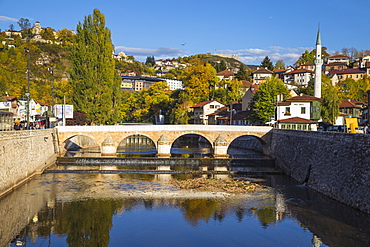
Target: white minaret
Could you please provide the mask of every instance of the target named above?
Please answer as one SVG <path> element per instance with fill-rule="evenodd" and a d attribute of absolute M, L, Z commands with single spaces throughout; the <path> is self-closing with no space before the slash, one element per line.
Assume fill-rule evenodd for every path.
<path fill-rule="evenodd" d="M 321 42 L 320 27 L 318 30 L 316 44 L 316 58 L 314 62 L 315 64 L 314 92 L 314 96 L 318 98 L 321 98 L 321 86 L 322 82 L 321 78 L 322 68 L 323 62 L 321 53 L 322 47 Z"/>

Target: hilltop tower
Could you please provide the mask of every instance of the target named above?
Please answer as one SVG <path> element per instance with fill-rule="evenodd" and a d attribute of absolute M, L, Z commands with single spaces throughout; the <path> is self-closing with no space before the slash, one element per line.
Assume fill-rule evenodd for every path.
<path fill-rule="evenodd" d="M 320 27 L 318 30 L 316 44 L 316 58 L 314 62 L 315 64 L 314 92 L 314 96 L 318 98 L 321 98 L 321 86 L 322 82 L 321 77 L 323 61 L 322 58 L 322 49 L 321 40 Z"/>

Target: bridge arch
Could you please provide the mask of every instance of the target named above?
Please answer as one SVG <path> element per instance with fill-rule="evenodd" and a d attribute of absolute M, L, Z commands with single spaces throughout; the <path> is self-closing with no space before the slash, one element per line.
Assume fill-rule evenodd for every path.
<path fill-rule="evenodd" d="M 98 148 L 100 152 L 100 147 L 99 143 L 97 143 L 94 137 L 94 136 L 87 134 L 75 134 L 67 137 L 62 143 L 61 147 L 64 152 L 69 151 L 75 151 L 88 148 Z"/>
<path fill-rule="evenodd" d="M 171 157 L 189 157 L 196 158 L 207 157 L 211 157 L 213 154 L 213 143 L 205 137 L 202 135 L 191 133 L 193 134 L 183 134 L 178 137 L 172 142 L 171 147 L 170 154 L 171 152 Z M 195 154 L 198 154 L 199 157 L 196 157 Z"/>
<path fill-rule="evenodd" d="M 116 150 L 116 154 L 119 156 L 123 156 L 123 157 L 127 156 L 132 157 L 138 156 L 143 157 L 143 156 L 147 157 L 151 157 L 156 155 L 157 151 L 157 146 L 155 142 L 149 137 L 145 135 L 134 133 L 136 134 L 129 135 L 127 136 L 118 143 Z"/>
<path fill-rule="evenodd" d="M 267 152 L 268 145 L 267 144 L 264 140 L 257 136 L 253 135 L 240 135 L 230 142 L 228 146 L 228 154 L 231 155 L 234 149 L 238 149 L 249 150 L 256 153 L 262 154 L 266 154 Z"/>

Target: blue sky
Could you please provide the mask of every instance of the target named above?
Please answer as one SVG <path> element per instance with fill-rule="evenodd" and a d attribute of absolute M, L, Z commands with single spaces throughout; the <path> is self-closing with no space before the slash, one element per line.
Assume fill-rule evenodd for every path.
<path fill-rule="evenodd" d="M 78 22 L 83 22 L 84 17 L 91 14 L 96 7 L 106 16 L 106 25 L 112 32 L 112 39 L 116 49 L 116 53 L 123 51 L 128 55 L 133 55 L 137 60 L 144 61 L 147 56 L 153 56 L 157 59 L 208 53 L 217 54 L 234 54 L 239 55 L 241 61 L 247 64 L 259 65 L 266 55 L 274 62 L 282 58 L 286 64 L 293 64 L 305 50 L 312 50 L 315 45 L 318 23 L 320 23 L 321 30 L 322 44 L 328 48 L 329 54 L 340 50 L 344 47 L 362 50 L 370 49 L 370 19 L 367 12 L 370 8 L 370 0 L 314 0 L 308 1 L 290 0 L 272 1 L 230 0 L 226 1 L 216 0 L 209 1 L 201 0 L 134 0 L 74 0 L 55 1 L 39 0 L 28 1 L 20 0 L 0 0 L 0 27 L 2 31 L 9 29 L 9 24 L 14 24 L 16 30 L 20 29 L 16 21 L 22 18 L 28 18 L 32 24 L 38 20 L 42 27 L 51 27 L 57 31 L 64 28 L 75 30 Z"/>

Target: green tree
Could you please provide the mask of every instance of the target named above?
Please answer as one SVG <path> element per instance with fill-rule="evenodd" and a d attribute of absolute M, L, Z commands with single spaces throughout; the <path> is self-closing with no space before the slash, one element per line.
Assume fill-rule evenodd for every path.
<path fill-rule="evenodd" d="M 22 37 L 25 38 L 29 38 L 31 35 L 31 25 L 29 19 L 25 18 L 20 18 L 18 22 L 17 23 L 21 29 L 22 33 Z"/>
<path fill-rule="evenodd" d="M 185 88 L 185 92 L 187 93 L 188 99 L 194 102 L 194 103 L 198 103 L 202 101 L 210 99 L 210 87 L 216 83 L 218 79 L 216 75 L 216 71 L 211 65 L 207 63 L 203 63 L 199 60 L 194 60 L 192 65 L 187 67 L 184 71 L 183 78 L 182 78 Z"/>
<path fill-rule="evenodd" d="M 297 66 L 304 64 L 308 62 L 309 62 L 313 63 L 316 57 L 316 49 L 315 49 L 310 52 L 307 50 L 304 52 L 296 62 L 294 65 Z M 322 55 L 322 59 L 325 59 L 330 56 L 328 52 L 326 47 L 322 47 L 321 53 Z"/>
<path fill-rule="evenodd" d="M 65 45 L 69 45 L 72 44 L 74 35 L 73 32 L 65 28 L 63 29 L 62 29 L 58 32 L 57 33 L 57 37 L 58 41 Z"/>
<path fill-rule="evenodd" d="M 215 66 L 216 71 L 217 73 L 223 71 L 227 69 L 227 65 L 225 61 L 225 60 L 222 59 L 221 61 L 216 63 Z"/>
<path fill-rule="evenodd" d="M 251 71 L 247 71 L 245 67 L 245 65 L 241 64 L 240 63 L 239 69 L 235 76 L 237 79 L 242 80 L 250 81 L 251 78 L 250 77 Z"/>
<path fill-rule="evenodd" d="M 146 63 L 146 65 L 151 67 L 155 65 L 155 60 L 154 56 L 148 56 L 146 59 L 145 65 Z"/>
<path fill-rule="evenodd" d="M 25 18 L 20 18 L 18 22 L 17 23 L 21 29 L 22 31 L 31 27 L 31 25 L 29 21 L 29 19 Z"/>
<path fill-rule="evenodd" d="M 72 100 L 76 111 L 85 112 L 87 118 L 91 123 L 100 124 L 111 124 L 117 121 L 118 102 L 116 100 L 120 90 L 120 81 L 116 75 L 114 60 L 112 57 L 113 49 L 113 45 L 111 39 L 111 31 L 105 25 L 105 16 L 96 8 L 92 15 L 86 16 L 83 23 L 79 23 L 77 27 L 77 34 L 75 35 L 71 53 L 71 61 L 72 65 L 71 74 L 71 85 L 73 89 L 73 95 Z"/>
<path fill-rule="evenodd" d="M 283 60 L 278 60 L 277 62 L 276 60 L 275 67 L 277 69 L 285 69 L 285 65 L 286 66 Z"/>
<path fill-rule="evenodd" d="M 272 117 L 274 117 L 274 106 L 278 95 L 283 95 L 284 99 L 289 95 L 289 91 L 282 81 L 276 77 L 269 78 L 263 83 L 259 87 L 257 93 L 253 96 L 251 104 L 251 108 L 253 111 L 250 118 L 254 123 L 261 123 L 263 124 L 271 120 Z"/>
<path fill-rule="evenodd" d="M 42 30 L 41 33 L 42 38 L 46 40 L 49 40 L 54 41 L 55 39 L 54 31 L 51 27 L 47 27 L 47 28 Z"/>
<path fill-rule="evenodd" d="M 321 106 L 321 116 L 322 120 L 327 122 L 334 123 L 339 114 L 339 108 L 340 100 L 338 94 L 338 90 L 333 86 L 329 77 L 323 74 L 322 77 L 322 96 L 323 100 Z"/>
<path fill-rule="evenodd" d="M 339 83 L 338 82 L 337 88 L 339 92 L 339 97 L 342 99 L 351 99 L 356 100 L 362 102 L 366 102 L 367 98 L 367 92 L 370 88 L 370 78 L 366 76 L 365 77 L 361 79 L 355 80 L 351 78 L 347 78 L 343 81 Z"/>
<path fill-rule="evenodd" d="M 271 71 L 273 71 L 274 67 L 272 62 L 271 62 L 269 57 L 267 55 L 261 63 L 261 66 L 264 68 L 266 68 Z"/>

